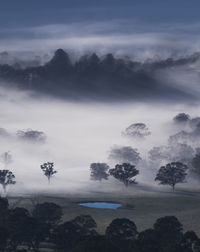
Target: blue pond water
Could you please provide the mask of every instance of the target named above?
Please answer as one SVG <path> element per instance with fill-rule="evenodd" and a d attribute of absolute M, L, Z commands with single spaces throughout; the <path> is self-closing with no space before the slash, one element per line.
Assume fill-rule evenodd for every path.
<path fill-rule="evenodd" d="M 83 206 L 92 208 L 107 209 L 116 209 L 120 207 L 122 205 L 118 203 L 101 202 L 88 202 L 86 203 L 79 203 L 80 206 Z"/>

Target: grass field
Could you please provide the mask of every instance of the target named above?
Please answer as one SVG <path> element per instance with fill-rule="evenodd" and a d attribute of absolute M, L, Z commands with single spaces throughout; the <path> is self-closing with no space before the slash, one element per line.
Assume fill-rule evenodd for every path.
<path fill-rule="evenodd" d="M 11 207 L 27 207 L 30 211 L 34 204 L 44 202 L 53 202 L 60 205 L 63 209 L 64 214 L 63 217 L 63 221 L 69 220 L 80 214 L 89 214 L 95 219 L 98 225 L 98 232 L 103 233 L 107 225 L 115 218 L 120 218 L 125 217 L 133 220 L 136 224 L 139 231 L 152 227 L 157 218 L 168 215 L 174 215 L 180 220 L 184 227 L 184 230 L 193 230 L 200 235 L 200 221 L 199 217 L 200 211 L 200 191 L 195 191 L 180 189 L 173 193 L 169 191 L 156 191 L 149 187 L 144 188 L 136 186 L 138 187 L 132 187 L 127 190 L 106 193 L 104 192 L 93 192 L 83 193 L 65 194 L 61 193 L 48 195 L 47 193 L 41 195 L 14 197 L 9 197 L 9 202 Z M 96 209 L 84 207 L 77 204 L 80 202 L 87 202 L 90 201 L 104 201 L 119 202 L 123 206 L 116 210 L 106 209 Z"/>

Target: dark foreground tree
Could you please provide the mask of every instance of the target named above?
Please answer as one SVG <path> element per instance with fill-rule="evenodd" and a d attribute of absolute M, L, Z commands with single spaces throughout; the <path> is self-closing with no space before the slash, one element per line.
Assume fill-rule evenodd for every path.
<path fill-rule="evenodd" d="M 108 237 L 97 235 L 99 236 L 90 237 L 87 239 L 83 241 L 78 243 L 72 251 L 73 252 L 103 252 L 121 252 L 121 250 L 107 238 Z"/>
<path fill-rule="evenodd" d="M 28 229 L 27 228 L 27 218 L 29 217 L 29 213 L 27 209 L 18 207 L 17 208 L 9 210 L 9 213 L 6 226 L 9 234 L 9 243 L 8 245 L 11 250 L 12 251 L 16 251 L 17 247 L 23 242 L 25 241 Z"/>
<path fill-rule="evenodd" d="M 156 181 L 160 181 L 160 184 L 165 185 L 170 185 L 173 189 L 174 191 L 176 183 L 181 183 L 185 182 L 185 177 L 186 179 L 188 167 L 184 164 L 180 162 L 173 162 L 166 165 L 167 166 L 162 166 L 159 170 L 157 174 L 155 179 Z"/>
<path fill-rule="evenodd" d="M 178 247 L 180 248 L 179 251 L 181 252 L 181 248 L 188 249 L 188 251 L 190 251 L 199 252 L 200 250 L 200 240 L 199 238 L 194 231 L 187 231 L 183 236 L 181 243 Z M 183 252 L 185 251 L 183 250 L 182 250 Z"/>
<path fill-rule="evenodd" d="M 167 251 L 165 252 L 171 251 L 181 242 L 183 235 L 182 230 L 183 232 L 183 228 L 182 225 L 176 217 L 172 216 L 167 216 L 157 219 L 157 220 L 154 225 L 154 229 L 156 233 L 157 239 L 160 245 L 160 251 Z"/>
<path fill-rule="evenodd" d="M 16 183 L 15 178 L 15 176 L 11 171 L 7 170 L 0 170 L 0 184 L 1 184 L 3 188 L 4 194 L 6 194 L 6 187 L 9 185 L 15 184 Z"/>
<path fill-rule="evenodd" d="M 137 230 L 135 223 L 130 220 L 126 218 L 120 218 L 122 219 L 117 218 L 119 219 L 114 219 L 107 228 L 105 233 L 109 240 L 118 247 L 122 249 L 127 249 L 131 247 L 133 242 L 134 242 L 138 233 Z"/>
<path fill-rule="evenodd" d="M 93 220 L 91 216 L 85 215 L 81 215 L 83 216 L 76 217 L 74 220 L 68 221 L 60 225 L 56 228 L 55 229 L 53 233 L 53 240 L 57 247 L 58 251 L 71 251 L 72 248 L 75 248 L 78 243 L 87 239 L 91 237 L 93 237 L 97 236 L 97 232 L 95 230 L 96 226 L 97 226 L 95 221 Z"/>
<path fill-rule="evenodd" d="M 124 163 L 122 164 L 117 164 L 115 167 L 115 168 L 109 170 L 110 175 L 122 182 L 123 182 L 126 187 L 130 186 L 128 185 L 130 184 L 134 184 L 138 183 L 132 178 L 139 174 L 139 171 L 134 167 L 136 166 L 129 164 L 131 163 Z"/>
<path fill-rule="evenodd" d="M 9 214 L 7 220 L 7 224 L 6 226 L 8 231 L 9 237 L 9 241 L 8 246 L 10 250 L 7 251 L 18 251 L 17 249 L 21 244 L 25 245 L 30 248 L 32 248 L 34 252 L 39 252 L 39 247 L 41 242 L 45 240 L 45 238 L 49 237 L 49 229 L 47 225 L 38 222 L 38 220 L 30 216 L 30 215 L 27 209 L 23 208 L 17 208 L 9 210 Z"/>
<path fill-rule="evenodd" d="M 156 231 L 153 229 L 148 229 L 139 233 L 137 241 L 137 247 L 139 252 L 160 252 L 160 245 L 158 240 Z"/>
<path fill-rule="evenodd" d="M 59 222 L 61 219 L 63 214 L 62 209 L 60 206 L 54 203 L 50 203 L 46 202 L 45 203 L 37 204 L 34 208 L 32 212 L 33 217 L 40 223 L 42 223 L 46 224 L 50 226 L 54 226 L 59 223 Z"/>
<path fill-rule="evenodd" d="M 43 171 L 45 176 L 47 177 L 49 185 L 50 183 L 50 181 L 52 177 L 55 173 L 56 173 L 58 172 L 54 170 L 54 163 L 52 162 L 47 162 L 40 166 Z"/>
<path fill-rule="evenodd" d="M 8 209 L 9 205 L 8 200 L 7 198 L 1 198 L 0 196 L 0 217 L 1 215 L 0 220 L 0 227 L 4 227 L 6 226 L 6 222 L 8 214 Z"/>
<path fill-rule="evenodd" d="M 101 181 L 102 179 L 107 180 L 109 176 L 109 174 L 107 173 L 109 169 L 109 166 L 105 163 L 92 163 L 90 166 L 91 173 L 90 177 L 92 181 L 93 180 Z"/>
<path fill-rule="evenodd" d="M 4 227 L 0 227 L 0 251 L 3 252 L 4 252 L 7 246 L 8 241 L 9 237 L 7 229 Z"/>

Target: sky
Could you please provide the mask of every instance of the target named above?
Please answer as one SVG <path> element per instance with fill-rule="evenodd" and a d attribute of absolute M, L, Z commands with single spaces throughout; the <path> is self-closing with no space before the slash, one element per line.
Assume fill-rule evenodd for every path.
<path fill-rule="evenodd" d="M 145 47 L 144 57 L 151 57 L 157 48 L 157 53 L 162 53 L 165 57 L 170 53 L 176 53 L 181 50 L 184 51 L 195 51 L 199 49 L 199 38 L 198 33 L 200 25 L 199 9 L 200 3 L 198 0 L 169 0 L 163 1 L 153 0 L 149 1 L 145 0 L 124 0 L 95 1 L 87 0 L 83 1 L 77 0 L 71 1 L 58 0 L 60 1 L 46 0 L 27 1 L 23 0 L 16 1 L 6 0 L 2 0 L 0 11 L 0 51 L 19 51 L 25 50 L 30 51 L 50 49 L 54 50 L 60 47 L 70 50 L 84 51 L 97 49 L 101 53 L 107 52 L 108 50 L 123 54 L 123 53 L 130 54 L 130 49 L 142 51 Z M 191 41 L 193 42 L 190 50 L 188 48 Z"/>

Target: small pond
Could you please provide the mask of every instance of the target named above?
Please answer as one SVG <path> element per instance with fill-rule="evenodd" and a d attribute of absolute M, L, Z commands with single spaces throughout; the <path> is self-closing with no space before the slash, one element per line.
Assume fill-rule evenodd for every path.
<path fill-rule="evenodd" d="M 88 207 L 92 208 L 107 209 L 116 209 L 122 206 L 120 205 L 122 204 L 117 203 L 101 202 L 88 202 L 84 203 L 79 203 L 80 206 Z"/>

